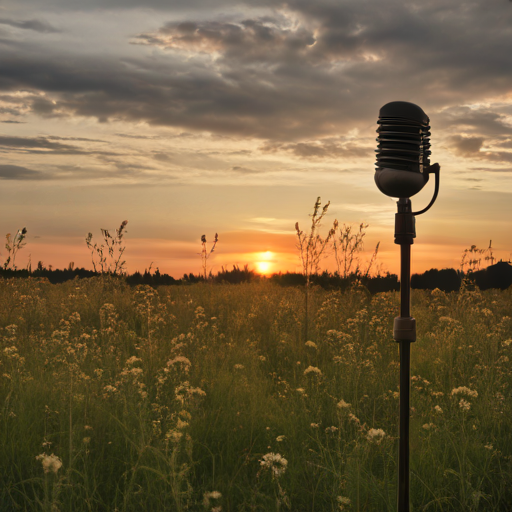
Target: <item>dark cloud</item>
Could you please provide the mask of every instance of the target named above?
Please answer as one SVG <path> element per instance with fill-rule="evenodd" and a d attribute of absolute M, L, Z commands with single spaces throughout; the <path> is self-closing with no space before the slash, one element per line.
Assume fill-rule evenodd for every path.
<path fill-rule="evenodd" d="M 5 180 L 37 180 L 48 179 L 43 173 L 20 166 L 14 165 L 0 165 L 0 179 Z"/>
<path fill-rule="evenodd" d="M 140 0 L 44 0 L 46 10 L 55 10 L 56 12 L 75 11 L 113 10 L 117 11 L 139 9 L 143 8 L 169 12 L 192 11 L 203 12 L 208 9 L 217 9 L 247 6 L 263 7 L 267 6 L 276 7 L 280 4 L 274 0 L 249 0 L 233 2 L 232 0 L 144 0 L 143 4 Z M 39 8 L 42 0 L 17 0 L 27 8 Z"/>
<path fill-rule="evenodd" d="M 509 49 L 512 37 L 512 11 L 508 3 L 493 3 L 491 8 L 480 1 L 433 0 L 428 2 L 393 0 L 377 3 L 369 1 L 291 0 L 286 3 L 274 2 L 268 16 L 254 15 L 247 7 L 245 15 L 208 14 L 207 7 L 218 13 L 219 3 L 188 2 L 189 14 L 179 22 L 168 22 L 136 36 L 135 42 L 162 47 L 165 51 L 137 49 L 137 57 L 118 59 L 100 52 L 96 55 L 68 55 L 64 46 L 59 54 L 50 55 L 42 48 L 4 44 L 0 49 L 0 91 L 26 90 L 46 94 L 30 100 L 31 111 L 44 117 L 70 115 L 94 117 L 101 121 L 120 120 L 178 127 L 182 129 L 257 138 L 296 145 L 282 148 L 300 156 L 312 158 L 346 156 L 349 147 L 328 147 L 308 141 L 344 133 L 353 127 L 372 132 L 379 108 L 389 101 L 400 99 L 420 104 L 428 114 L 444 107 L 451 107 L 510 92 L 512 80 Z M 464 108 L 459 111 L 449 110 L 439 117 L 446 130 L 453 132 L 467 125 L 469 134 L 489 138 L 492 130 L 505 134 L 508 129 L 497 112 L 473 113 Z M 107 8 L 128 7 L 133 4 L 112 1 L 101 4 Z M 147 5 L 166 10 L 163 0 Z M 190 14 L 200 6 L 205 8 L 199 15 Z"/>
<path fill-rule="evenodd" d="M 289 27 L 290 21 L 283 17 L 273 18 L 268 16 L 256 19 L 247 19 L 234 23 L 212 21 L 171 23 L 166 24 L 154 34 L 141 34 L 134 39 L 134 43 L 154 45 L 169 49 L 174 49 L 190 51 L 198 51 L 207 53 L 222 52 L 225 60 L 235 60 L 246 62 L 261 62 L 266 63 L 284 61 L 297 58 L 306 50 L 316 42 L 312 32 L 302 27 Z"/>
<path fill-rule="evenodd" d="M 466 157 L 469 156 L 474 156 L 479 153 L 484 143 L 484 137 L 464 137 L 459 135 L 455 135 L 450 137 L 451 147 L 458 155 Z"/>
<path fill-rule="evenodd" d="M 60 31 L 45 21 L 36 19 L 20 21 L 2 18 L 0 18 L 0 24 L 9 25 L 18 28 L 24 29 L 31 30 L 43 33 L 59 33 Z"/>
<path fill-rule="evenodd" d="M 260 172 L 260 171 L 253 169 L 241 166 L 234 166 L 230 169 L 233 171 L 239 174 L 245 175 L 250 174 L 255 174 Z"/>
<path fill-rule="evenodd" d="M 373 154 L 373 149 L 361 147 L 353 143 L 342 143 L 330 141 L 317 141 L 315 142 L 304 142 L 284 144 L 274 143 L 268 143 L 259 148 L 264 152 L 288 151 L 298 157 L 306 159 L 332 158 L 349 157 L 366 157 Z"/>
<path fill-rule="evenodd" d="M 465 106 L 458 106 L 445 109 L 438 114 L 435 114 L 432 119 L 432 125 L 442 129 L 457 129 L 469 133 L 474 133 L 490 137 L 506 137 L 512 135 L 512 126 L 507 124 L 507 116 L 503 113 L 494 111 L 503 107 L 499 105 L 495 107 L 486 107 L 472 108 Z"/>
<path fill-rule="evenodd" d="M 76 155 L 82 154 L 113 155 L 114 153 L 99 151 L 94 151 L 94 149 L 83 149 L 77 146 L 52 141 L 50 137 L 26 137 L 0 136 L 0 151 L 5 151 L 21 153 Z M 54 137 L 56 140 L 60 137 Z"/>
<path fill-rule="evenodd" d="M 458 135 L 454 135 L 449 138 L 450 148 L 458 155 L 467 158 L 479 159 L 491 161 L 499 163 L 505 163 L 512 162 L 512 152 L 496 151 L 482 151 L 485 141 L 484 137 L 466 137 Z"/>

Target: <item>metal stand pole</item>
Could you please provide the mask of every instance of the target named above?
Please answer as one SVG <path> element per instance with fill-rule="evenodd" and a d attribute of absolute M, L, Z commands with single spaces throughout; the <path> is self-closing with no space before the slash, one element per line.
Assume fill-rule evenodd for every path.
<path fill-rule="evenodd" d="M 411 246 L 415 237 L 415 219 L 412 213 L 410 198 L 402 198 L 397 202 L 398 212 L 395 216 L 395 243 L 400 245 L 401 262 L 400 293 L 401 298 L 400 309 L 400 316 L 394 319 L 393 337 L 400 345 L 400 384 L 399 425 L 398 490 L 398 512 L 410 512 L 409 481 L 409 429 L 410 407 L 410 344 L 416 340 L 416 320 L 410 316 L 410 278 Z"/>

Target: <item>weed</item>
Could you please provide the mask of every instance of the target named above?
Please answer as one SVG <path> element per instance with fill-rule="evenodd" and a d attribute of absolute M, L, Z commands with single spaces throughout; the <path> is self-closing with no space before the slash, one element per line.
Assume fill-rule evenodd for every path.
<path fill-rule="evenodd" d="M 123 244 L 123 237 L 126 232 L 125 229 L 128 221 L 126 220 L 121 223 L 120 227 L 115 230 L 116 234 L 113 237 L 107 229 L 101 229 L 102 236 L 104 241 L 101 245 L 92 242 L 93 235 L 90 232 L 85 239 L 87 247 L 91 252 L 91 257 L 94 271 L 107 274 L 119 275 L 123 275 L 125 271 L 125 266 L 126 262 L 121 259 L 126 248 Z"/>

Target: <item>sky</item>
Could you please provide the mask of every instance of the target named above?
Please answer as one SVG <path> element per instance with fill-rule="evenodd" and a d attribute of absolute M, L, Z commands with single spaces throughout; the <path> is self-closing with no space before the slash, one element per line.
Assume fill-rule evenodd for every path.
<path fill-rule="evenodd" d="M 399 247 L 393 243 L 395 200 L 380 193 L 374 182 L 377 117 L 381 106 L 391 101 L 408 101 L 419 105 L 430 118 L 432 161 L 441 165 L 440 197 L 430 211 L 417 218 L 412 272 L 459 266 L 462 252 L 473 244 L 486 249 L 491 239 L 495 258 L 509 261 L 512 251 L 512 4 L 507 0 L 388 0 L 384 2 L 364 0 L 249 0 L 242 2 L 211 0 L 1 0 L 0 13 L 0 236 L 27 227 L 27 245 L 17 255 L 18 268 L 37 264 L 93 268 L 85 240 L 88 233 L 100 244 L 102 227 L 113 232 L 127 219 L 124 255 L 129 273 L 151 266 L 176 277 L 201 271 L 201 236 L 205 234 L 210 248 L 216 232 L 220 239 L 207 264 L 215 272 L 238 264 L 263 272 L 300 271 L 294 223 L 306 231 L 316 198 L 330 203 L 321 232 L 325 234 L 336 218 L 341 225 L 367 224 L 363 263 L 380 241 L 379 261 L 382 271 L 399 272 Z M 412 201 L 414 211 L 425 207 L 433 194 L 433 179 Z M 336 270 L 331 256 L 322 261 L 322 268 Z M 0 264 L 7 257 L 2 246 Z"/>

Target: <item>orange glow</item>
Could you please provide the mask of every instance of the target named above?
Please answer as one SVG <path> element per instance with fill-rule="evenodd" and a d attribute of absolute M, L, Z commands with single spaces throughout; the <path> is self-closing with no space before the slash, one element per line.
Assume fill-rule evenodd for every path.
<path fill-rule="evenodd" d="M 258 273 L 263 274 L 270 274 L 274 265 L 275 261 L 274 255 L 275 254 L 268 250 L 264 252 L 255 255 L 258 260 L 260 260 L 255 262 Z"/>
<path fill-rule="evenodd" d="M 256 262 L 257 269 L 260 274 L 266 274 L 270 272 L 271 263 L 270 263 L 266 261 L 263 262 L 259 261 L 261 262 Z"/>

